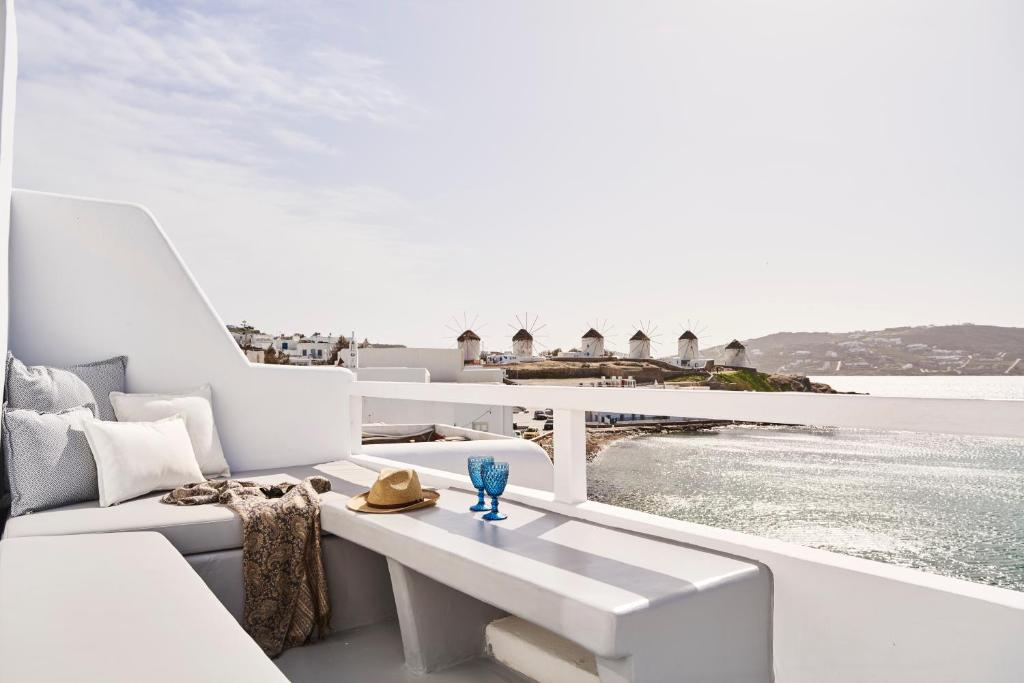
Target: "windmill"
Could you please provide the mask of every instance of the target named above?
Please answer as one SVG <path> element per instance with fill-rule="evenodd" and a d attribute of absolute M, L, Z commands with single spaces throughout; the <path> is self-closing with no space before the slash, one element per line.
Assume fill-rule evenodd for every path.
<path fill-rule="evenodd" d="M 657 336 L 657 326 L 652 326 L 651 321 L 646 321 L 646 325 L 642 320 L 638 325 L 638 329 L 629 340 L 629 350 L 628 357 L 632 359 L 650 359 L 652 347 Z"/>
<path fill-rule="evenodd" d="M 745 346 L 735 339 L 725 347 L 721 364 L 725 366 L 734 367 L 750 367 L 750 365 Z"/>
<path fill-rule="evenodd" d="M 518 359 L 534 357 L 534 344 L 540 330 L 544 328 L 545 324 L 538 325 L 539 315 L 535 314 L 531 322 L 529 313 L 527 312 L 521 317 L 516 314 L 516 324 L 509 323 L 510 329 L 516 330 L 512 338 L 512 355 Z"/>
<path fill-rule="evenodd" d="M 464 311 L 461 323 L 457 317 L 453 315 L 450 324 L 446 323 L 446 327 L 456 338 L 457 345 L 461 352 L 464 364 L 477 364 L 481 362 L 481 337 L 472 329 L 477 323 L 479 316 L 474 316 L 471 322 Z"/>
<path fill-rule="evenodd" d="M 693 321 L 687 320 L 685 327 L 685 331 L 680 335 L 677 341 L 677 352 L 679 364 L 686 365 L 696 362 L 699 358 L 699 337 L 703 335 L 706 331 L 706 327 L 701 325 L 699 321 Z"/>
<path fill-rule="evenodd" d="M 607 354 L 605 350 L 605 338 L 610 332 L 606 320 L 597 319 L 590 325 L 588 330 L 581 336 L 581 357 L 605 357 Z"/>

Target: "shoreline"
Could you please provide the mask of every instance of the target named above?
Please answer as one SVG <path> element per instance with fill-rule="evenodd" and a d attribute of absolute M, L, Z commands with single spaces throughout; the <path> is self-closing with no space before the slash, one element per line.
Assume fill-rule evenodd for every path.
<path fill-rule="evenodd" d="M 700 432 L 709 431 L 722 427 L 738 424 L 734 421 L 722 420 L 701 420 L 685 422 L 604 427 L 586 427 L 586 462 L 591 462 L 610 445 L 622 441 L 644 436 Z M 551 431 L 531 440 L 541 446 L 553 461 L 554 456 L 553 445 L 554 435 Z"/>

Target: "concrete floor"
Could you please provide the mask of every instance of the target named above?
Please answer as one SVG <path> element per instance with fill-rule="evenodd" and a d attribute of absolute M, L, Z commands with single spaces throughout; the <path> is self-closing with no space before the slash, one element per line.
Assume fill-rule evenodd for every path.
<path fill-rule="evenodd" d="M 287 651 L 275 661 L 280 670 L 294 683 L 317 683 L 359 681 L 378 683 L 530 683 L 528 679 L 487 657 L 472 660 L 443 671 L 424 675 L 417 675 L 408 670 L 405 665 L 400 633 L 397 621 L 389 621 L 370 626 L 334 634 L 323 641 Z"/>

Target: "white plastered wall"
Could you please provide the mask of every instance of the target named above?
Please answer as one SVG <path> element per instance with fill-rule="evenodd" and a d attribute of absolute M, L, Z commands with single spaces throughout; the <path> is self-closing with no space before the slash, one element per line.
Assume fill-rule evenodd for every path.
<path fill-rule="evenodd" d="M 123 355 L 128 356 L 127 383 L 129 392 L 174 391 L 208 383 L 213 387 L 215 417 L 222 442 L 233 471 L 330 461 L 347 457 L 349 440 L 349 388 L 353 374 L 337 367 L 301 368 L 249 364 L 149 211 L 135 205 L 16 190 L 12 200 L 10 248 L 10 349 L 26 363 L 64 365 Z"/>
<path fill-rule="evenodd" d="M 0 49 L 0 72 L 2 79 L 0 83 L 0 262 L 2 270 L 0 274 L 0 342 L 6 350 L 8 343 L 8 308 L 9 302 L 8 265 L 8 253 L 13 164 L 13 142 L 17 65 L 17 41 L 13 8 L 13 0 L 3 0 L 0 4 Z M 6 363 L 0 363 L 0 386 L 4 386 Z"/>

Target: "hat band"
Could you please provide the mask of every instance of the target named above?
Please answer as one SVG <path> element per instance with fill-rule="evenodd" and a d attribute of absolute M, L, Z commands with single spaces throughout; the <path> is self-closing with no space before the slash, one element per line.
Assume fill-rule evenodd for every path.
<path fill-rule="evenodd" d="M 393 504 L 377 504 L 370 502 L 367 498 L 366 503 L 369 507 L 380 509 L 396 509 L 405 507 L 423 502 L 426 498 L 420 498 L 408 502 Z"/>

